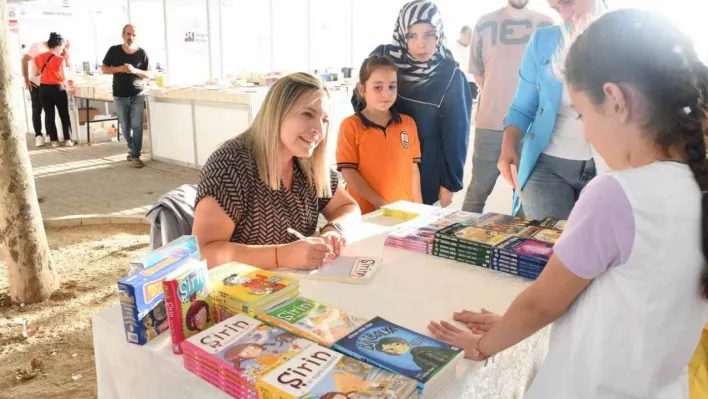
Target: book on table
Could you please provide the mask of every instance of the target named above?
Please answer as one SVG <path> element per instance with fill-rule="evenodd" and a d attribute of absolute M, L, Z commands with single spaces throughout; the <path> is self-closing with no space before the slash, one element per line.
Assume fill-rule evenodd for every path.
<path fill-rule="evenodd" d="M 368 320 L 333 307 L 304 297 L 300 297 L 276 306 L 265 312 L 257 315 L 259 319 L 326 346 L 330 347 L 338 340 L 365 324 Z"/>
<path fill-rule="evenodd" d="M 403 227 L 389 234 L 384 242 L 386 246 L 399 248 L 422 253 L 431 254 L 433 249 L 435 234 L 442 229 L 457 223 L 467 224 L 483 215 L 461 211 L 455 211 L 445 208 L 443 208 L 421 218 L 420 223 Z"/>
<path fill-rule="evenodd" d="M 553 254 L 553 244 L 541 241 L 519 237 L 513 237 L 494 249 L 491 265 L 492 269 L 497 270 L 531 279 L 536 279 L 543 270 Z"/>
<path fill-rule="evenodd" d="M 486 213 L 476 220 L 470 223 L 471 226 L 489 230 L 501 232 L 506 234 L 515 235 L 520 233 L 529 226 L 536 226 L 540 225 L 540 221 L 532 219 L 522 218 L 504 214 L 494 213 Z"/>
<path fill-rule="evenodd" d="M 165 300 L 165 305 L 172 342 L 172 349 L 174 354 L 181 354 L 181 342 L 197 333 L 210 327 L 214 324 L 214 320 L 209 297 L 210 292 L 206 260 L 199 262 L 190 262 L 167 276 L 162 283 Z"/>
<path fill-rule="evenodd" d="M 300 399 L 336 397 L 337 392 L 356 393 L 361 397 L 373 397 L 389 399 L 417 398 L 415 381 L 363 363 L 314 343 L 277 327 L 271 326 L 243 314 L 239 314 L 186 340 L 183 346 L 185 368 L 211 384 L 237 398 L 253 399 L 260 398 L 296 398 Z"/>
<path fill-rule="evenodd" d="M 335 343 L 334 349 L 342 353 L 373 365 L 413 379 L 418 382 L 419 393 L 425 398 L 432 397 L 449 383 L 455 377 L 457 365 L 464 355 L 462 349 L 439 341 L 392 323 L 380 317 L 376 317 L 358 329 Z"/>
<path fill-rule="evenodd" d="M 209 270 L 209 281 L 211 289 L 210 296 L 212 301 L 219 311 L 221 320 L 237 313 L 245 313 L 253 316 L 258 313 L 264 311 L 277 304 L 299 296 L 299 281 L 292 277 L 238 263 L 229 263 Z"/>
<path fill-rule="evenodd" d="M 340 255 L 336 258 L 326 260 L 320 268 L 312 270 L 289 270 L 284 272 L 301 279 L 308 279 L 332 281 L 355 284 L 368 284 L 378 271 L 381 266 L 381 258 Z"/>

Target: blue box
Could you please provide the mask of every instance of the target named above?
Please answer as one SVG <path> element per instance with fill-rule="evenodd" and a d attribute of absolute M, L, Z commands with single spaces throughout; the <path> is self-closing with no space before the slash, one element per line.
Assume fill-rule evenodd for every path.
<path fill-rule="evenodd" d="M 194 261 L 192 257 L 181 257 L 173 256 L 167 258 L 147 269 L 138 271 L 123 279 L 118 282 L 118 287 L 124 325 L 128 342 L 143 345 L 169 328 L 165 310 L 162 282 L 168 275 L 182 266 Z"/>
<path fill-rule="evenodd" d="M 131 272 L 150 268 L 162 262 L 168 258 L 184 258 L 188 257 L 201 261 L 201 257 L 196 237 L 191 235 L 185 235 L 150 252 L 142 258 L 130 262 Z"/>

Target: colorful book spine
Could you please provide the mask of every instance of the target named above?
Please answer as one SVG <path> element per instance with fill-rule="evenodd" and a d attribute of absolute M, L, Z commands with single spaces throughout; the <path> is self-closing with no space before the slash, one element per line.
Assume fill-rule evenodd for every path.
<path fill-rule="evenodd" d="M 210 310 L 211 305 L 208 300 L 209 290 L 207 266 L 205 261 L 191 263 L 169 275 L 162 281 L 172 340 L 172 349 L 175 354 L 182 354 L 180 346 L 181 342 L 195 334 L 208 328 L 214 324 L 214 319 Z"/>
<path fill-rule="evenodd" d="M 163 288 L 165 299 L 165 304 L 172 343 L 172 350 L 174 354 L 182 354 L 180 344 L 185 338 L 181 327 L 182 325 L 182 315 L 180 310 L 181 306 L 177 294 L 177 282 L 173 280 L 171 281 L 163 281 Z"/>

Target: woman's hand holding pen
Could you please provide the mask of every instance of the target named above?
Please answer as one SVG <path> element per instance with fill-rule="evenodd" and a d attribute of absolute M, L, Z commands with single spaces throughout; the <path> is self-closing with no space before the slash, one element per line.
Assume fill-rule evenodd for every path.
<path fill-rule="evenodd" d="M 278 262 L 281 269 L 313 270 L 321 267 L 327 258 L 332 252 L 332 247 L 327 244 L 322 238 L 304 238 L 289 244 L 282 245 L 277 247 L 278 255 Z"/>
<path fill-rule="evenodd" d="M 339 256 L 342 248 L 346 246 L 346 240 L 339 231 L 335 230 L 324 230 L 320 233 L 320 237 L 332 248 L 332 252 L 329 257 L 331 258 L 335 258 Z"/>
<path fill-rule="evenodd" d="M 321 267 L 329 255 L 333 254 L 333 248 L 324 238 L 309 238 L 291 228 L 287 228 L 287 233 L 299 239 L 298 241 L 278 247 L 279 254 L 281 259 L 278 263 L 280 268 L 289 269 L 312 270 Z"/>

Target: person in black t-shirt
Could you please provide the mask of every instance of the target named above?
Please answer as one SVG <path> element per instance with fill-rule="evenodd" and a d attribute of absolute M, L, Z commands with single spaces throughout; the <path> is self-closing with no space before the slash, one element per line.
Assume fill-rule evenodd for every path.
<path fill-rule="evenodd" d="M 113 94 L 118 116 L 119 127 L 121 127 L 129 149 L 127 160 L 133 162 L 133 166 L 141 169 L 144 165 L 140 158 L 143 136 L 143 112 L 145 104 L 145 87 L 143 79 L 148 78 L 149 59 L 144 49 L 140 48 L 135 44 L 136 30 L 133 25 L 129 24 L 122 29 L 123 44 L 110 47 L 104 58 L 101 68 L 103 73 L 113 74 Z"/>

